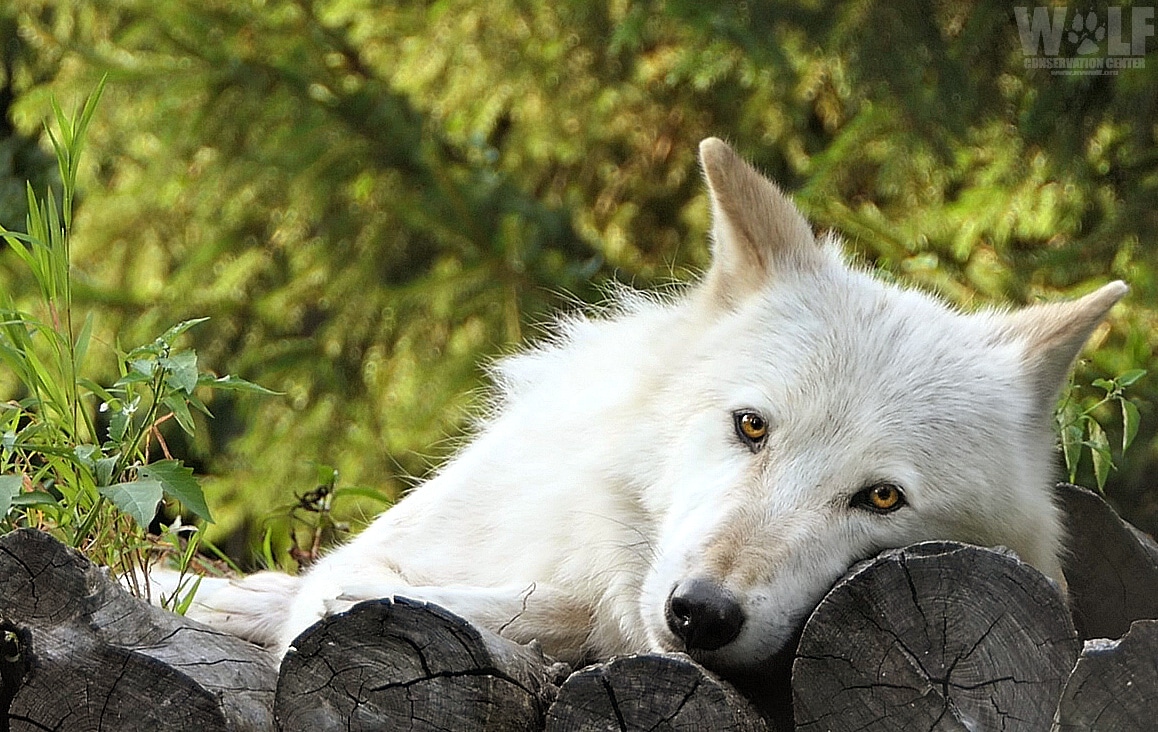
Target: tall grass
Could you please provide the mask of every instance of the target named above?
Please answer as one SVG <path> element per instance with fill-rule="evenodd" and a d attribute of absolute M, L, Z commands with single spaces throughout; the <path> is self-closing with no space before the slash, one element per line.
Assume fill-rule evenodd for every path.
<path fill-rule="evenodd" d="M 218 377 L 200 370 L 195 350 L 181 347 L 183 333 L 207 320 L 201 317 L 177 324 L 148 343 L 123 352 L 114 347 L 120 378 L 106 387 L 86 375 L 85 363 L 95 343 L 93 313 L 79 318 L 74 306 L 70 254 L 78 169 L 86 134 L 104 88 L 104 80 L 70 118 L 53 102 L 55 128 L 45 125 L 57 159 L 62 193 L 59 202 L 51 187 L 39 197 L 29 184 L 26 234 L 0 228 L 0 234 L 31 274 L 38 287 L 38 301 L 28 310 L 19 309 L 10 294 L 0 294 L 0 366 L 12 372 L 18 383 L 18 398 L 0 404 L 0 532 L 26 526 L 46 530 L 123 577 L 139 596 L 151 594 L 143 569 L 156 549 L 176 549 L 181 568 L 188 567 L 198 543 L 195 525 L 151 535 L 147 531 L 163 499 L 175 500 L 201 521 L 213 520 L 194 472 L 172 456 L 159 428 L 170 420 L 191 436 L 195 429 L 194 411 L 212 416 L 197 393 L 204 388 L 273 393 L 234 376 Z M 188 603 L 188 594 L 163 600 L 177 610 Z"/>

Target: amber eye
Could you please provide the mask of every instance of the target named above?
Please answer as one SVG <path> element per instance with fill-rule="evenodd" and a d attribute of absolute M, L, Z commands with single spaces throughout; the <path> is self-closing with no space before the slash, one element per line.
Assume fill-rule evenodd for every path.
<path fill-rule="evenodd" d="M 736 432 L 751 448 L 756 449 L 767 434 L 768 428 L 766 420 L 758 413 L 751 411 L 741 411 L 734 414 Z"/>
<path fill-rule="evenodd" d="M 905 500 L 903 492 L 899 486 L 889 483 L 881 483 L 869 487 L 858 493 L 854 498 L 854 505 L 880 513 L 889 513 L 905 505 Z"/>

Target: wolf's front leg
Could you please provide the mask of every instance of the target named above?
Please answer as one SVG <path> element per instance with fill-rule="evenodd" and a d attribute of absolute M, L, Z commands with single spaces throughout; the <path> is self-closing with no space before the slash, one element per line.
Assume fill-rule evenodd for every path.
<path fill-rule="evenodd" d="M 368 580 L 363 582 L 329 583 L 315 578 L 302 587 L 295 599 L 278 649 L 284 654 L 296 636 L 325 616 L 345 611 L 359 602 L 381 598 L 404 597 L 438 605 L 491 632 L 519 643 L 539 642 L 547 655 L 572 664 L 581 663 L 592 626 L 594 609 L 571 594 L 557 588 L 536 583 L 495 587 L 450 586 L 446 587 L 426 586 L 418 587 L 387 580 Z"/>

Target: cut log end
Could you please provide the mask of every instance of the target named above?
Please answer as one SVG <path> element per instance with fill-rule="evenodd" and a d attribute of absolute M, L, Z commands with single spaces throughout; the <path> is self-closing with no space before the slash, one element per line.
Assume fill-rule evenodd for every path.
<path fill-rule="evenodd" d="M 1064 567 L 1075 626 L 1081 639 L 1122 638 L 1134 620 L 1158 618 L 1158 544 L 1122 520 L 1100 496 L 1084 488 L 1068 484 L 1058 484 L 1057 494 L 1065 513 L 1068 538 Z"/>
<path fill-rule="evenodd" d="M 1056 731 L 1061 732 L 1083 732 L 1087 730 L 1141 730 L 1154 728 L 1158 684 L 1158 620 L 1135 621 L 1125 636 L 1119 640 L 1092 641 L 1087 643 L 1066 685 L 1058 710 Z"/>
<path fill-rule="evenodd" d="M 558 699 L 550 709 L 546 727 L 547 732 L 579 732 L 589 730 L 611 730 L 621 732 L 714 730 L 720 732 L 765 732 L 767 726 L 755 708 L 729 685 L 682 654 L 648 654 L 620 658 L 586 668 L 572 675 L 560 689 Z"/>
<path fill-rule="evenodd" d="M 537 650 L 514 643 L 470 624 L 440 607 L 400 598 L 360 603 L 349 611 L 323 620 L 301 635 L 283 661 L 274 710 L 280 727 L 287 730 L 326 729 L 363 730 L 404 729 L 541 730 L 546 710 L 556 691 L 551 679 L 556 672 Z"/>
<path fill-rule="evenodd" d="M 5 651 L 0 667 L 0 700 L 12 729 L 223 730 L 268 730 L 273 726 L 272 700 L 276 677 L 276 659 L 263 649 L 136 600 L 80 555 L 42 532 L 21 529 L 0 538 L 0 639 Z"/>
<path fill-rule="evenodd" d="M 793 671 L 795 717 L 799 731 L 828 730 L 986 729 L 1037 730 L 1048 728 L 1063 686 L 1080 648 L 1067 608 L 1058 590 L 1044 576 L 1010 555 L 960 544 L 932 542 L 887 552 L 857 567 L 831 591 L 806 624 Z"/>

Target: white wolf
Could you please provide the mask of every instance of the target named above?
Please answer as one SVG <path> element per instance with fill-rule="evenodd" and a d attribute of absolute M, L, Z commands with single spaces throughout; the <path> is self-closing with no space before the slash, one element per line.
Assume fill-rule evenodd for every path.
<path fill-rule="evenodd" d="M 538 639 L 548 654 L 571 662 L 633 652 L 681 650 L 721 672 L 755 669 L 784 646 L 826 591 L 853 563 L 885 549 L 932 538 L 1006 546 L 1064 587 L 1059 559 L 1065 537 L 1051 493 L 1054 456 L 1051 414 L 1069 368 L 1091 332 L 1128 288 L 1116 281 L 1074 302 L 963 314 L 925 294 L 884 283 L 844 261 L 835 238 L 818 239 L 791 201 L 720 141 L 708 138 L 699 147 L 713 210 L 713 262 L 704 279 L 677 296 L 624 295 L 603 315 L 563 319 L 552 341 L 501 362 L 494 371 L 499 392 L 490 417 L 469 444 L 431 479 L 299 578 L 266 571 L 234 582 L 206 583 L 190 615 L 282 651 L 313 622 L 362 600 L 399 595 L 431 601 L 518 642 Z"/>

